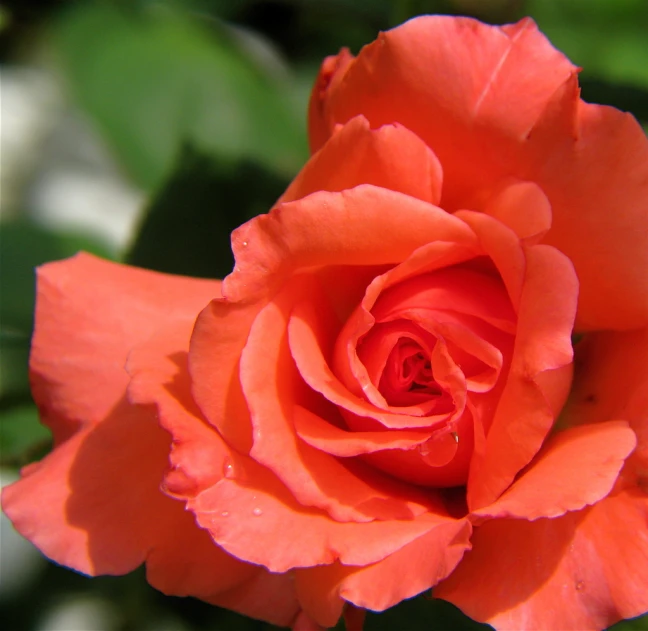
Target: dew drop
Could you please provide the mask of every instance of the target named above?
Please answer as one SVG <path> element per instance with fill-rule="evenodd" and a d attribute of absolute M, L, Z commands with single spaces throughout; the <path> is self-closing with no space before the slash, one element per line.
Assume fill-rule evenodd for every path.
<path fill-rule="evenodd" d="M 577 581 L 575 584 L 575 588 L 577 591 L 581 591 L 584 589 L 585 585 L 583 581 Z"/>
<path fill-rule="evenodd" d="M 221 514 L 222 517 L 227 517 L 229 516 L 229 512 L 227 511 L 222 511 Z"/>
<path fill-rule="evenodd" d="M 458 445 L 459 441 L 459 436 L 457 432 L 452 432 L 451 434 L 456 444 L 457 443 Z"/>
<path fill-rule="evenodd" d="M 234 478 L 234 468 L 229 458 L 224 459 L 223 469 L 223 473 L 224 477 L 230 479 Z"/>
<path fill-rule="evenodd" d="M 261 516 L 263 511 L 259 508 L 257 507 L 258 508 L 254 508 L 252 512 L 254 516 Z"/>
<path fill-rule="evenodd" d="M 248 241 L 243 241 L 242 244 L 243 246 L 247 246 L 248 245 Z"/>

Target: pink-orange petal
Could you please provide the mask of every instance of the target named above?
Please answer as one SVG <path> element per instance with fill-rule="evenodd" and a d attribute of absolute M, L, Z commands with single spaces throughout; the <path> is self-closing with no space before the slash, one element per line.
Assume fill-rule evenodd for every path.
<path fill-rule="evenodd" d="M 377 407 L 372 403 L 350 391 L 335 375 L 327 360 L 325 350 L 330 349 L 333 343 L 331 325 L 333 318 L 330 307 L 321 297 L 314 294 L 311 299 L 297 302 L 292 312 L 288 327 L 290 349 L 300 374 L 304 381 L 314 390 L 323 395 L 326 400 L 357 417 L 371 419 L 374 426 L 379 424 L 387 428 L 395 429 L 431 427 L 445 421 L 449 416 L 449 412 L 427 417 L 402 413 L 396 408 L 385 410 Z"/>
<path fill-rule="evenodd" d="M 53 430 L 57 445 L 81 426 L 100 422 L 124 394 L 128 379 L 124 366 L 131 347 L 168 323 L 193 317 L 212 298 L 220 294 L 220 282 L 194 279 L 157 273 L 105 261 L 83 252 L 72 258 L 42 266 L 38 271 L 37 298 L 34 333 L 30 363 L 30 374 L 33 395 L 40 408 L 42 421 Z"/>
<path fill-rule="evenodd" d="M 335 425 L 304 408 L 297 406 L 294 410 L 294 424 L 296 433 L 303 441 L 321 451 L 340 457 L 351 457 L 386 449 L 408 450 L 424 443 L 430 438 L 430 430 L 416 430 L 362 431 L 350 431 L 340 428 Z"/>
<path fill-rule="evenodd" d="M 207 420 L 216 427 L 226 442 L 241 453 L 248 453 L 252 445 L 252 429 L 248 410 L 241 388 L 238 371 L 240 357 L 248 336 L 250 327 L 263 304 L 258 302 L 244 303 L 233 302 L 224 297 L 214 300 L 202 310 L 196 321 L 190 344 L 189 359 L 189 371 L 191 376 L 193 397 Z"/>
<path fill-rule="evenodd" d="M 554 519 L 542 519 L 532 522 L 506 519 L 489 521 L 476 529 L 473 538 L 473 547 L 453 574 L 435 590 L 435 595 L 452 602 L 474 619 L 491 624 L 499 631 L 562 629 L 566 631 L 602 630 L 621 619 L 640 615 L 648 609 L 648 535 L 645 528 L 648 515 L 648 499 L 641 493 L 626 491 L 603 500 L 590 508 Z"/>
<path fill-rule="evenodd" d="M 316 152 L 328 139 L 335 125 L 331 122 L 327 105 L 328 93 L 337 86 L 354 57 L 347 48 L 342 48 L 338 54 L 326 57 L 323 61 L 310 98 L 308 112 L 309 145 L 312 153 Z"/>
<path fill-rule="evenodd" d="M 498 500 L 491 505 L 473 512 L 476 517 L 513 517 L 533 520 L 543 517 L 557 517 L 569 511 L 577 510 L 597 502 L 610 493 L 627 456 L 631 453 L 636 444 L 636 437 L 625 421 L 610 421 L 605 423 L 586 425 L 561 432 L 552 437 L 529 467 Z"/>
<path fill-rule="evenodd" d="M 471 526 L 464 519 L 443 524 L 409 543 L 380 562 L 363 567 L 345 566 L 338 563 L 311 568 L 295 570 L 296 589 L 304 605 L 321 624 L 332 625 L 339 616 L 344 601 L 361 608 L 376 611 L 383 611 L 405 599 L 412 597 L 434 586 L 454 569 L 470 546 Z"/>
<path fill-rule="evenodd" d="M 521 181 L 508 182 L 489 199 L 484 208 L 484 212 L 497 219 L 509 227 L 522 239 L 529 243 L 538 241 L 551 229 L 552 213 L 550 201 L 540 187 L 533 182 Z"/>
<path fill-rule="evenodd" d="M 465 520 L 458 520 L 453 523 L 444 524 L 413 541 L 377 564 L 364 567 L 351 574 L 343 583 L 340 593 L 343 598 L 357 606 L 376 611 L 383 611 L 436 585 L 453 571 L 465 553 L 471 546 L 470 542 L 471 528 Z"/>
<path fill-rule="evenodd" d="M 518 328 L 510 372 L 487 436 L 483 453 L 472 460 L 467 493 L 470 509 L 475 510 L 493 502 L 511 483 L 518 472 L 527 465 L 540 448 L 554 422 L 556 411 L 564 402 L 571 379 L 571 361 L 572 357 L 571 334 L 575 314 L 578 284 L 572 265 L 560 252 L 548 246 L 538 245 L 526 249 L 526 271 L 518 315 Z"/>
<path fill-rule="evenodd" d="M 235 455 L 232 459 L 232 469 L 230 475 L 188 502 L 187 506 L 196 516 L 199 525 L 209 531 L 214 541 L 237 558 L 267 567 L 272 572 L 285 572 L 295 568 L 334 563 L 338 558 L 341 563 L 362 566 L 379 561 L 424 534 L 454 520 L 446 514 L 440 500 L 430 493 L 431 510 L 412 519 L 375 521 L 364 523 L 335 521 L 323 511 L 298 504 L 289 491 L 269 470 L 246 457 Z"/>
<path fill-rule="evenodd" d="M 313 448 L 298 438 L 293 427 L 293 416 L 296 405 L 318 406 L 319 395 L 314 395 L 303 381 L 294 363 L 288 343 L 288 324 L 291 312 L 298 303 L 311 303 L 312 291 L 307 281 L 288 285 L 257 316 L 241 358 L 241 381 L 250 413 L 254 430 L 254 444 L 250 453 L 255 460 L 263 464 L 276 474 L 303 505 L 319 507 L 329 512 L 331 516 L 342 521 L 369 521 L 377 517 L 384 518 L 420 514 L 427 502 L 409 501 L 418 494 L 411 492 L 393 493 L 392 484 L 379 474 L 368 469 L 362 473 L 328 454 Z M 328 413 L 325 405 L 322 413 Z"/>
<path fill-rule="evenodd" d="M 575 135 L 561 137 L 543 150 L 530 153 L 533 164 L 529 169 L 551 201 L 553 212 L 553 224 L 544 241 L 557 247 L 571 259 L 577 272 L 581 287 L 577 325 L 579 329 L 599 329 L 636 328 L 648 324 L 648 281 L 644 272 L 648 265 L 648 140 L 642 128 L 632 116 L 610 107 L 587 104 L 580 101 L 575 116 Z M 535 130 L 540 144 L 551 121 Z"/>
<path fill-rule="evenodd" d="M 433 204 L 438 204 L 441 196 L 442 178 L 441 165 L 431 149 L 410 131 L 398 124 L 383 126 L 375 130 L 370 129 L 368 121 L 359 115 L 340 128 L 324 146 L 310 159 L 290 185 L 279 201 L 289 202 L 319 191 L 339 191 L 352 188 L 361 184 L 369 184 L 400 192 Z"/>
<path fill-rule="evenodd" d="M 57 448 L 36 466 L 29 467 L 29 474 L 3 491 L 3 509 L 21 534 L 32 541 L 45 555 L 57 562 L 87 574 L 120 574 L 133 570 L 145 560 L 148 552 L 157 543 L 159 531 L 182 510 L 182 504 L 165 496 L 159 489 L 167 463 L 170 437 L 158 426 L 153 409 L 132 406 L 123 401 L 99 424 L 86 427 Z"/>
<path fill-rule="evenodd" d="M 560 53 L 554 49 L 529 18 L 503 28 L 489 26 L 471 19 L 440 16 L 422 16 L 383 34 L 335 75 L 342 77 L 329 85 L 324 95 L 324 110 L 330 124 L 343 123 L 359 113 L 365 115 L 373 127 L 396 121 L 414 132 L 436 151 L 444 168 L 444 207 L 457 208 L 470 190 L 479 189 L 515 168 L 512 152 L 516 144 L 523 141 L 556 90 L 575 71 L 575 67 Z"/>
<path fill-rule="evenodd" d="M 474 234 L 463 222 L 435 206 L 401 193 L 363 184 L 355 188 L 334 193 L 316 192 L 303 199 L 279 205 L 268 214 L 257 217 L 235 230 L 232 236 L 232 245 L 236 261 L 234 271 L 223 281 L 223 295 L 231 300 L 250 299 L 276 290 L 287 276 L 301 269 L 332 265 L 365 266 L 396 264 L 406 259 L 415 249 L 432 241 L 448 241 L 464 245 L 474 244 Z"/>

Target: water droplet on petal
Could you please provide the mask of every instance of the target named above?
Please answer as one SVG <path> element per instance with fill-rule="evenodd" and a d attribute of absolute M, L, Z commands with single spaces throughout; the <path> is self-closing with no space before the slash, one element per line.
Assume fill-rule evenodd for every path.
<path fill-rule="evenodd" d="M 243 241 L 242 244 L 243 246 L 247 246 L 248 245 L 248 241 Z"/>
<path fill-rule="evenodd" d="M 253 511 L 252 510 L 254 516 L 261 516 L 263 511 L 260 508 L 256 507 L 258 508 L 254 508 Z"/>
<path fill-rule="evenodd" d="M 224 459 L 223 468 L 223 473 L 224 477 L 230 479 L 234 478 L 234 468 L 229 458 Z"/>
<path fill-rule="evenodd" d="M 452 432 L 451 434 L 454 440 L 458 445 L 459 442 L 459 436 L 457 432 Z"/>
<path fill-rule="evenodd" d="M 578 591 L 582 591 L 584 589 L 585 585 L 583 581 L 577 581 L 575 585 L 575 589 Z"/>
<path fill-rule="evenodd" d="M 222 511 L 221 514 L 222 517 L 227 517 L 229 516 L 229 512 L 227 511 Z"/>

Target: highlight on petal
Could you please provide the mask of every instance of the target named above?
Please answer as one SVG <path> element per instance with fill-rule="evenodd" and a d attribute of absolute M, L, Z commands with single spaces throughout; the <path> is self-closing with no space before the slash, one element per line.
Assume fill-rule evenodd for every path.
<path fill-rule="evenodd" d="M 433 151 L 410 131 L 398 124 L 388 125 L 372 130 L 364 116 L 358 116 L 342 126 L 331 138 L 306 164 L 281 197 L 279 202 L 289 202 L 319 191 L 339 191 L 363 184 L 370 184 L 411 196 L 433 204 L 438 204 L 441 196 L 442 180 L 442 168 Z"/>
<path fill-rule="evenodd" d="M 550 438 L 534 461 L 501 497 L 491 505 L 473 512 L 475 516 L 499 518 L 510 517 L 522 518 L 532 521 L 541 517 L 557 517 L 569 511 L 577 510 L 597 502 L 609 494 L 616 482 L 626 457 L 631 453 L 636 444 L 636 437 L 625 421 L 611 422 L 587 425 L 561 432 Z"/>

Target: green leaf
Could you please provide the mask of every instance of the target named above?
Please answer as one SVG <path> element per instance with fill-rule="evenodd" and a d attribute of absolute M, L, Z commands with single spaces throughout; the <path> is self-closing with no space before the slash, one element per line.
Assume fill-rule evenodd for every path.
<path fill-rule="evenodd" d="M 392 631 L 396 629 L 407 629 L 407 631 L 452 629 L 454 631 L 492 631 L 492 627 L 476 622 L 463 614 L 460 610 L 453 605 L 443 600 L 431 598 L 428 594 L 404 601 L 382 613 L 368 612 L 363 631 Z"/>
<path fill-rule="evenodd" d="M 285 189 L 287 182 L 271 172 L 249 161 L 232 163 L 216 161 L 186 147 L 180 157 L 177 168 L 154 200 L 143 218 L 143 223 L 126 259 L 130 264 L 160 271 L 209 278 L 219 278 L 228 274 L 234 266 L 230 245 L 230 232 L 249 219 L 268 210 Z"/>
<path fill-rule="evenodd" d="M 644 0 L 539 0 L 528 0 L 524 8 L 538 23 L 540 28 L 557 48 L 564 52 L 573 62 L 583 67 L 583 76 L 590 78 L 595 78 L 641 88 L 648 88 L 648 47 L 646 37 L 648 30 L 648 14 Z"/>
<path fill-rule="evenodd" d="M 292 176 L 307 157 L 303 112 L 296 113 L 291 96 L 291 84 L 264 71 L 226 27 L 215 19 L 192 20 L 185 14 L 160 7 L 128 12 L 110 4 L 73 3 L 58 21 L 54 39 L 73 93 L 97 124 L 122 163 L 139 183 L 148 188 L 156 188 L 170 170 L 182 142 L 188 141 L 207 154 L 228 158 L 250 158 L 285 176 Z"/>
<path fill-rule="evenodd" d="M 40 423 L 38 411 L 35 405 L 31 404 L 16 406 L 0 412 L 0 464 L 4 466 L 23 466 L 49 450 L 51 439 L 51 432 Z"/>

